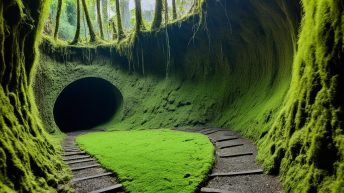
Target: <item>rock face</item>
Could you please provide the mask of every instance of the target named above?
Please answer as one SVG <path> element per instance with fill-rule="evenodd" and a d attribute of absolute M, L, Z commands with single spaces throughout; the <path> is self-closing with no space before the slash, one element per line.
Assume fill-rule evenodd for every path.
<path fill-rule="evenodd" d="M 343 90 L 344 82 L 344 43 L 343 29 L 344 19 L 344 9 L 342 1 L 322 0 L 320 1 L 303 1 L 304 17 L 299 36 L 297 52 L 294 58 L 293 77 L 289 91 L 279 115 L 268 134 L 261 141 L 261 159 L 269 171 L 274 172 L 280 171 L 287 191 L 314 192 L 344 192 L 344 186 L 344 126 L 343 117 L 344 94 Z M 268 159 L 263 159 L 266 155 L 269 155 Z"/>
<path fill-rule="evenodd" d="M 68 179 L 61 158 L 57 155 L 57 151 L 47 138 L 47 136 L 41 125 L 37 115 L 37 110 L 33 99 L 31 83 L 35 60 L 37 53 L 37 42 L 42 26 L 40 18 L 47 8 L 42 1 L 38 1 L 23 2 L 19 0 L 0 1 L 0 111 L 0 190 L 3 192 L 54 192 L 62 178 Z"/>

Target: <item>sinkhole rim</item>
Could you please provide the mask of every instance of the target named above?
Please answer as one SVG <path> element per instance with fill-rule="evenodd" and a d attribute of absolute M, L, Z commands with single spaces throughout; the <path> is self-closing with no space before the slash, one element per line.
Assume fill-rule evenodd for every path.
<path fill-rule="evenodd" d="M 88 130 L 95 128 L 112 120 L 123 110 L 123 97 L 122 93 L 118 88 L 118 87 L 108 80 L 100 77 L 96 77 L 88 76 L 90 77 L 85 77 L 74 80 L 67 84 L 58 94 L 54 102 L 53 109 L 53 114 L 54 122 L 61 132 L 67 133 L 75 131 Z M 87 100 L 84 98 L 92 99 L 94 103 L 87 103 L 86 106 L 89 105 L 94 107 L 96 106 L 101 115 L 104 107 L 109 113 L 101 120 L 97 121 L 87 126 L 77 127 L 70 128 L 72 127 L 69 124 L 72 116 L 68 116 L 71 112 L 66 110 L 70 107 L 68 107 L 68 103 L 74 105 L 77 103 L 83 103 L 79 101 Z M 76 118 L 75 124 L 79 124 L 82 125 L 85 120 L 88 121 L 93 120 L 89 117 L 82 120 Z M 83 114 L 89 112 L 84 109 L 75 109 L 74 110 L 72 106 L 72 112 L 76 112 Z M 76 98 L 67 98 L 70 94 Z M 63 105 L 67 100 L 67 106 Z M 104 100 L 94 100 L 99 98 Z M 90 113 L 95 115 L 98 113 Z M 81 88 L 81 95 L 79 92 Z"/>

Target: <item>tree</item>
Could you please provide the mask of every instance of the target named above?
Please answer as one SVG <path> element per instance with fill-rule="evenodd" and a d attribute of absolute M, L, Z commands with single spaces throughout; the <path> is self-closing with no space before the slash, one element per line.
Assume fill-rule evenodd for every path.
<path fill-rule="evenodd" d="M 97 18 L 99 27 L 100 33 L 101 38 L 104 39 L 103 27 L 101 13 L 100 4 L 100 0 L 98 0 L 96 1 L 97 5 Z"/>
<path fill-rule="evenodd" d="M 74 44 L 78 43 L 80 35 L 80 24 L 81 26 L 80 22 L 81 23 L 80 19 L 81 21 L 80 16 L 81 18 L 80 14 L 81 16 L 80 11 L 81 13 L 80 8 L 80 0 L 76 0 L 77 4 L 77 23 L 75 35 L 73 40 L 71 44 Z"/>
<path fill-rule="evenodd" d="M 49 9 L 47 1 L 39 0 L 28 0 L 24 1 L 18 0 L 0 0 L 0 153 L 0 163 L 1 167 L 0 178 L 0 192 L 52 192 L 59 184 L 63 184 L 66 178 L 65 167 L 61 167 L 62 162 L 60 157 L 59 152 L 47 137 L 46 131 L 42 124 L 39 116 L 37 113 L 35 101 L 32 96 L 32 82 L 35 77 L 36 66 L 38 59 L 40 34 L 44 25 L 44 13 Z M 68 192 L 68 186 L 61 186 L 60 192 Z M 39 178 L 39 184 L 34 180 Z"/>
<path fill-rule="evenodd" d="M 55 24 L 54 39 L 57 39 L 59 27 L 61 13 L 62 11 L 62 0 L 58 0 L 57 11 Z"/>
<path fill-rule="evenodd" d="M 120 10 L 121 14 L 122 26 L 123 26 L 125 30 L 126 29 L 130 28 L 130 15 L 129 0 L 120 0 Z"/>
<path fill-rule="evenodd" d="M 83 22 L 84 35 L 85 41 L 87 38 L 87 29 L 86 24 L 87 26 L 86 22 L 86 18 L 85 14 L 81 9 L 81 17 L 83 21 L 82 24 Z"/>
<path fill-rule="evenodd" d="M 190 13 L 192 13 L 196 11 L 200 4 L 199 5 L 199 0 L 194 0 L 193 3 L 193 4 L 190 10 Z"/>
<path fill-rule="evenodd" d="M 117 36 L 118 40 L 122 39 L 124 36 L 123 28 L 122 25 L 121 16 L 120 7 L 119 0 L 115 0 L 116 5 L 116 9 L 117 25 Z"/>
<path fill-rule="evenodd" d="M 190 9 L 188 8 L 191 8 L 194 2 L 190 0 L 175 0 L 176 2 L 176 10 L 178 10 L 178 15 L 184 15 L 190 12 Z"/>
<path fill-rule="evenodd" d="M 96 39 L 96 35 L 93 28 L 91 20 L 89 14 L 87 7 L 86 0 L 82 0 L 82 4 L 84 9 L 84 13 L 85 15 L 88 28 L 89 29 L 90 39 L 91 42 L 95 42 L 97 38 Z"/>
<path fill-rule="evenodd" d="M 108 0 L 102 0 L 102 14 L 103 22 L 103 26 L 109 26 L 109 22 L 108 19 L 109 21 L 108 12 Z M 109 36 L 109 28 L 107 27 L 105 27 L 105 33 L 108 34 L 104 36 Z"/>
<path fill-rule="evenodd" d="M 177 18 L 176 4 L 176 0 L 172 0 L 172 8 L 173 16 L 173 20 L 176 20 Z"/>
<path fill-rule="evenodd" d="M 155 12 L 153 21 L 152 26 L 152 30 L 156 30 L 160 28 L 161 27 L 162 19 L 162 11 L 163 5 L 162 0 L 156 0 L 155 8 Z"/>
<path fill-rule="evenodd" d="M 168 10 L 168 1 L 166 0 L 164 0 L 164 15 L 165 25 L 167 25 L 169 19 Z"/>
<path fill-rule="evenodd" d="M 141 4 L 141 0 L 135 0 L 135 12 L 136 22 L 136 26 L 135 31 L 137 32 L 141 31 L 142 28 L 144 31 L 145 27 L 143 23 L 142 15 Z"/>
<path fill-rule="evenodd" d="M 110 26 L 111 24 L 112 32 L 112 39 L 115 40 L 117 39 L 117 34 L 116 25 L 115 18 L 114 17 L 110 19 L 109 24 Z"/>

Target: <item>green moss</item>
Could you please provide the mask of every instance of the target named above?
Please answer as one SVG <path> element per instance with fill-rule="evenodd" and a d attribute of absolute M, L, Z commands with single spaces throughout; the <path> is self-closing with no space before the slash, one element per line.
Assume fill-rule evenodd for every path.
<path fill-rule="evenodd" d="M 341 16 L 343 13 L 343 8 L 338 1 L 323 0 L 321 1 L 303 1 L 305 15 L 303 21 L 298 43 L 298 51 L 295 57 L 294 63 L 293 80 L 290 89 L 288 98 L 286 98 L 283 111 L 274 124 L 276 129 L 270 131 L 269 135 L 262 140 L 260 144 L 260 158 L 266 166 L 276 166 L 274 167 L 268 167 L 270 172 L 274 169 L 279 169 L 285 189 L 289 192 L 343 192 L 342 188 L 344 183 L 342 169 L 344 153 L 342 144 L 337 142 L 343 140 L 343 133 L 342 114 L 336 112 L 342 112 L 343 106 L 342 98 L 343 96 L 342 92 L 338 90 L 343 86 L 343 67 L 340 62 L 343 58 L 342 54 L 343 44 L 343 30 L 340 25 L 342 23 Z M 282 149 L 286 152 L 282 160 L 278 159 L 261 159 L 269 155 L 276 156 L 276 153 L 267 153 L 265 145 L 273 143 L 276 147 L 276 151 Z M 282 131 L 289 131 L 292 127 L 294 131 L 288 134 Z M 278 167 L 280 163 L 282 167 Z"/>
<path fill-rule="evenodd" d="M 61 191 L 68 191 L 68 186 L 64 185 L 69 178 L 69 173 L 60 156 L 58 151 L 51 143 L 49 138 L 43 129 L 40 121 L 37 115 L 37 111 L 32 93 L 31 82 L 37 54 L 37 41 L 42 28 L 42 21 L 41 16 L 45 14 L 46 2 L 39 2 L 33 1 L 28 4 L 18 0 L 0 2 L 0 8 L 1 12 L 0 19 L 0 34 L 1 38 L 0 45 L 0 67 L 1 71 L 0 76 L 0 131 L 1 135 L 0 142 L 0 183 L 1 191 L 10 192 L 56 192 L 59 184 Z"/>
<path fill-rule="evenodd" d="M 36 92 L 37 100 L 45 125 L 49 125 L 52 132 L 58 130 L 54 125 L 52 110 L 55 99 L 61 90 L 72 81 L 88 76 L 95 76 L 105 78 L 117 86 L 122 93 L 124 100 L 122 111 L 110 122 L 104 126 L 111 130 L 121 130 L 150 128 L 199 126 L 212 127 L 229 127 L 257 141 L 259 146 L 258 159 L 263 162 L 267 172 L 281 175 L 286 192 L 341 192 L 343 185 L 343 148 L 343 89 L 344 83 L 342 62 L 343 36 L 343 7 L 338 0 L 303 1 L 303 7 L 295 0 L 287 3 L 281 0 L 273 1 L 209 1 L 202 2 L 198 12 L 166 26 L 165 30 L 135 34 L 114 46 L 105 45 L 81 46 L 62 46 L 42 47 L 43 52 L 36 82 Z M 303 8 L 303 16 L 300 34 L 297 36 L 301 14 Z"/>
<path fill-rule="evenodd" d="M 191 193 L 196 191 L 200 183 L 204 181 L 212 166 L 214 159 L 214 148 L 212 144 L 206 136 L 198 134 L 183 132 L 164 130 L 152 130 L 148 131 L 132 131 L 92 133 L 77 137 L 77 143 L 85 150 L 96 157 L 100 163 L 117 174 L 121 182 L 129 192 L 172 192 Z"/>

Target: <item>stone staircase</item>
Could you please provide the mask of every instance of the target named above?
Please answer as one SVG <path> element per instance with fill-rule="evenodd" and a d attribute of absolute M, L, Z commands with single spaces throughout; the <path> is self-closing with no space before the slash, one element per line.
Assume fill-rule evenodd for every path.
<path fill-rule="evenodd" d="M 118 181 L 113 173 L 105 170 L 97 161 L 85 152 L 80 150 L 80 149 L 75 143 L 75 137 L 84 132 L 74 132 L 72 133 L 68 133 L 63 144 L 63 148 L 64 152 L 63 157 L 64 161 L 68 164 L 73 175 L 72 184 L 74 188 L 76 193 L 107 193 L 109 192 L 124 193 L 123 187 Z"/>

